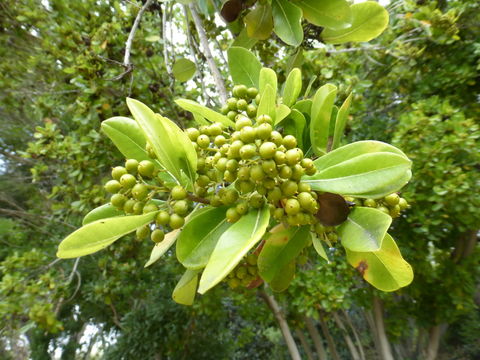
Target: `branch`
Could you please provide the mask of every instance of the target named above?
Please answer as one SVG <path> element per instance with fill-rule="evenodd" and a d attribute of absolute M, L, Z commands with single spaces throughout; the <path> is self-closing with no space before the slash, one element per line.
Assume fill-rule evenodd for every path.
<path fill-rule="evenodd" d="M 189 8 L 197 31 L 199 36 L 200 42 L 203 48 L 205 56 L 213 77 L 218 90 L 221 101 L 225 103 L 227 99 L 227 93 L 224 81 L 222 76 L 215 62 L 209 47 L 208 40 L 199 15 L 196 10 L 194 3 L 190 3 Z"/>
<path fill-rule="evenodd" d="M 166 2 L 162 14 L 162 28 L 163 48 L 163 53 L 165 65 L 166 70 L 168 75 L 171 77 L 172 71 L 169 61 L 167 45 L 167 38 L 166 34 L 167 30 L 166 28 L 167 20 L 167 8 L 168 4 Z"/>
<path fill-rule="evenodd" d="M 131 66 L 133 70 L 133 67 L 130 61 L 130 55 L 132 43 L 142 17 L 147 8 L 149 7 L 153 0 L 147 0 L 140 10 L 139 11 L 136 17 L 127 40 L 126 43 L 125 53 L 124 60 L 123 64 L 128 70 Z"/>

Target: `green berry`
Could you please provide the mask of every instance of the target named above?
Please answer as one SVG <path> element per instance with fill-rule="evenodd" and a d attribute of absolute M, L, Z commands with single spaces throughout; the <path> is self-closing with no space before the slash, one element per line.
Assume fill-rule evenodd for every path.
<path fill-rule="evenodd" d="M 274 131 L 271 132 L 270 139 L 273 142 L 278 146 L 282 145 L 283 141 L 283 137 L 282 136 L 279 132 L 274 130 Z"/>
<path fill-rule="evenodd" d="M 265 198 L 261 195 L 257 193 L 255 193 L 251 195 L 249 199 L 249 205 L 253 208 L 258 208 L 262 207 L 265 203 Z"/>
<path fill-rule="evenodd" d="M 317 234 L 321 235 L 321 234 L 325 233 L 326 230 L 325 226 L 320 223 L 316 223 L 314 229 Z"/>
<path fill-rule="evenodd" d="M 237 176 L 236 172 L 231 172 L 228 170 L 227 169 L 224 173 L 224 178 L 223 176 L 224 181 L 231 183 L 232 183 L 236 180 Z"/>
<path fill-rule="evenodd" d="M 231 159 L 227 161 L 226 165 L 226 169 L 231 172 L 235 172 L 238 168 L 238 161 L 234 159 Z"/>
<path fill-rule="evenodd" d="M 261 145 L 259 150 L 260 156 L 264 159 L 270 159 L 274 157 L 277 150 L 277 146 L 272 142 L 266 142 Z"/>
<path fill-rule="evenodd" d="M 185 130 L 185 131 L 187 135 L 191 141 L 196 141 L 197 139 L 200 135 L 200 131 L 196 128 L 189 128 Z"/>
<path fill-rule="evenodd" d="M 297 198 L 302 208 L 308 211 L 314 212 L 317 206 L 315 205 L 317 204 L 315 199 L 314 199 L 310 193 L 306 192 L 302 192 L 298 194 Z"/>
<path fill-rule="evenodd" d="M 129 214 L 133 213 L 134 209 L 134 204 L 135 206 L 136 201 L 132 199 L 130 199 L 126 201 L 123 207 L 124 212 L 128 214 Z"/>
<path fill-rule="evenodd" d="M 215 166 L 215 167 L 218 171 L 222 173 L 225 172 L 226 168 L 226 163 L 227 165 L 228 159 L 226 158 L 220 158 L 217 162 Z"/>
<path fill-rule="evenodd" d="M 186 198 L 187 196 L 187 192 L 182 186 L 178 185 L 177 185 L 173 187 L 171 191 L 171 195 L 173 200 L 182 200 Z"/>
<path fill-rule="evenodd" d="M 232 98 L 227 99 L 227 101 L 226 103 L 228 107 L 231 111 L 237 110 L 237 99 L 232 97 Z"/>
<path fill-rule="evenodd" d="M 367 207 L 371 207 L 373 208 L 377 207 L 377 204 L 375 200 L 373 199 L 365 199 L 363 203 L 363 205 Z"/>
<path fill-rule="evenodd" d="M 136 159 L 127 159 L 125 163 L 125 167 L 128 173 L 135 175 L 136 174 L 138 169 L 139 163 Z"/>
<path fill-rule="evenodd" d="M 163 210 L 159 212 L 156 218 L 156 223 L 159 225 L 166 225 L 168 224 L 170 220 L 170 216 L 168 212 L 164 210 Z"/>
<path fill-rule="evenodd" d="M 224 104 L 221 109 L 221 113 L 224 115 L 226 115 L 228 113 L 229 109 L 227 104 Z"/>
<path fill-rule="evenodd" d="M 239 116 L 235 123 L 235 129 L 238 131 L 240 131 L 243 127 L 248 126 L 252 126 L 252 122 L 248 117 L 244 116 Z"/>
<path fill-rule="evenodd" d="M 239 184 L 239 189 L 242 194 L 250 193 L 251 192 L 255 189 L 255 185 L 253 182 L 249 181 L 240 181 Z"/>
<path fill-rule="evenodd" d="M 253 87 L 251 87 L 247 89 L 247 96 L 252 99 L 254 99 L 258 94 L 258 89 Z"/>
<path fill-rule="evenodd" d="M 316 174 L 316 167 L 314 166 L 310 168 L 307 168 L 305 172 L 306 174 L 307 175 L 312 176 Z"/>
<path fill-rule="evenodd" d="M 126 189 L 132 188 L 137 182 L 136 178 L 133 175 L 129 174 L 125 174 L 121 176 L 120 180 L 120 184 Z"/>
<path fill-rule="evenodd" d="M 300 162 L 303 156 L 303 151 L 298 148 L 288 150 L 285 154 L 286 156 L 287 163 L 292 166 Z"/>
<path fill-rule="evenodd" d="M 217 135 L 214 140 L 214 144 L 218 147 L 220 147 L 225 144 L 227 140 L 226 139 L 223 135 Z"/>
<path fill-rule="evenodd" d="M 236 111 L 229 111 L 227 114 L 227 116 L 230 120 L 235 121 L 236 118 L 238 114 Z"/>
<path fill-rule="evenodd" d="M 142 214 L 144 205 L 144 203 L 140 201 L 136 201 L 133 207 L 133 213 L 134 215 L 138 215 Z"/>
<path fill-rule="evenodd" d="M 287 180 L 281 184 L 281 190 L 284 197 L 289 197 L 294 195 L 298 190 L 298 186 L 296 182 L 289 180 Z"/>
<path fill-rule="evenodd" d="M 121 177 L 125 174 L 127 174 L 127 170 L 124 167 L 118 166 L 114 168 L 113 167 L 111 174 L 113 179 L 119 181 Z"/>
<path fill-rule="evenodd" d="M 247 107 L 246 112 L 247 114 L 250 118 L 254 118 L 256 115 L 257 111 L 257 107 L 255 105 L 251 104 L 250 103 Z"/>
<path fill-rule="evenodd" d="M 262 168 L 265 173 L 270 176 L 274 176 L 277 175 L 277 168 L 276 164 L 274 160 L 270 159 L 271 160 L 264 160 L 262 163 Z"/>
<path fill-rule="evenodd" d="M 285 165 L 280 168 L 279 175 L 282 179 L 289 179 L 292 175 L 292 169 L 288 166 Z"/>
<path fill-rule="evenodd" d="M 259 164 L 254 164 L 250 170 L 250 178 L 254 181 L 260 182 L 260 181 L 264 179 L 265 175 L 265 174 L 261 165 Z"/>
<path fill-rule="evenodd" d="M 197 139 L 197 143 L 199 147 L 203 149 L 208 147 L 210 144 L 210 139 L 207 135 L 201 134 Z"/>
<path fill-rule="evenodd" d="M 172 208 L 175 214 L 182 215 L 182 216 L 187 214 L 189 209 L 189 208 L 188 204 L 186 200 L 179 200 L 175 202 Z"/>
<path fill-rule="evenodd" d="M 172 229 L 178 229 L 182 227 L 184 225 L 185 221 L 183 217 L 175 213 L 170 216 L 169 225 Z"/>
<path fill-rule="evenodd" d="M 228 285 L 231 289 L 235 289 L 239 287 L 241 284 L 241 282 L 236 278 L 233 278 L 229 279 L 227 283 Z"/>
<path fill-rule="evenodd" d="M 274 179 L 270 178 L 266 178 L 263 182 L 262 184 L 265 188 L 270 190 L 274 188 L 276 185 L 276 181 Z"/>
<path fill-rule="evenodd" d="M 273 216 L 276 220 L 281 221 L 281 220 L 285 214 L 285 212 L 283 208 L 278 208 L 276 209 L 275 210 Z"/>
<path fill-rule="evenodd" d="M 240 139 L 245 143 L 250 143 L 254 141 L 256 137 L 257 133 L 257 130 L 250 126 L 244 126 L 240 131 Z"/>
<path fill-rule="evenodd" d="M 235 85 L 233 88 L 233 95 L 238 98 L 243 98 L 247 96 L 248 92 L 248 90 L 246 86 L 244 85 Z"/>
<path fill-rule="evenodd" d="M 304 168 L 299 164 L 297 164 L 293 166 L 292 179 L 299 181 L 301 179 L 305 172 Z"/>
<path fill-rule="evenodd" d="M 393 206 L 390 210 L 390 216 L 394 218 L 398 217 L 399 216 L 400 216 L 401 209 L 399 205 L 397 205 Z"/>
<path fill-rule="evenodd" d="M 286 154 L 284 152 L 280 151 L 276 151 L 274 157 L 274 161 L 275 161 L 277 165 L 281 165 L 286 163 Z"/>
<path fill-rule="evenodd" d="M 239 152 L 241 158 L 244 160 L 252 158 L 256 153 L 256 146 L 251 144 L 247 144 L 243 146 L 242 146 Z"/>
<path fill-rule="evenodd" d="M 249 180 L 250 176 L 250 168 L 246 167 L 241 167 L 238 171 L 238 172 L 237 176 L 239 180 L 244 180 L 242 181 Z"/>
<path fill-rule="evenodd" d="M 261 99 L 261 95 L 259 94 L 257 94 L 255 98 L 255 103 L 258 104 L 259 104 Z"/>
<path fill-rule="evenodd" d="M 247 110 L 248 104 L 246 100 L 245 99 L 241 99 L 239 100 L 238 100 L 236 105 L 238 110 L 241 111 Z"/>
<path fill-rule="evenodd" d="M 247 268 L 244 266 L 238 266 L 236 270 L 236 277 L 240 279 L 244 279 L 247 275 Z"/>
<path fill-rule="evenodd" d="M 228 222 L 233 223 L 239 220 L 241 216 L 237 211 L 235 207 L 231 207 L 233 208 L 229 208 L 226 212 L 226 218 Z"/>
<path fill-rule="evenodd" d="M 244 144 L 241 140 L 235 140 L 231 145 L 228 151 L 227 155 L 229 159 L 233 159 L 241 157 L 240 156 L 240 150 Z"/>
<path fill-rule="evenodd" d="M 377 206 L 377 209 L 383 212 L 388 215 L 390 215 L 390 211 L 387 207 L 383 206 L 379 206 L 378 208 Z"/>
<path fill-rule="evenodd" d="M 222 124 L 220 123 L 215 123 L 211 125 L 210 125 L 208 129 L 208 132 L 210 136 L 216 136 L 222 134 L 223 130 Z"/>
<path fill-rule="evenodd" d="M 257 137 L 260 139 L 265 140 L 270 138 L 272 131 L 272 125 L 271 125 L 267 123 L 261 123 L 257 128 Z"/>
<path fill-rule="evenodd" d="M 238 192 L 234 189 L 227 189 L 225 193 L 223 194 L 222 198 L 222 202 L 226 205 L 231 205 L 235 203 L 238 199 L 239 196 Z"/>
<path fill-rule="evenodd" d="M 126 196 L 122 194 L 115 194 L 111 197 L 110 201 L 112 205 L 118 208 L 122 209 L 124 205 L 127 200 Z"/>
<path fill-rule="evenodd" d="M 140 162 L 138 166 L 138 170 L 139 174 L 145 177 L 152 177 L 155 168 L 154 163 L 148 160 L 144 160 Z"/>
<path fill-rule="evenodd" d="M 311 186 L 309 184 L 305 183 L 299 183 L 298 186 L 298 191 L 301 192 L 310 192 L 311 190 Z"/>
<path fill-rule="evenodd" d="M 246 261 L 249 265 L 253 266 L 257 265 L 257 256 L 256 256 L 253 254 L 249 254 L 248 256 L 247 254 Z"/>
<path fill-rule="evenodd" d="M 246 214 L 248 210 L 248 206 L 247 205 L 245 202 L 241 202 L 236 205 L 236 211 L 241 215 Z"/>
<path fill-rule="evenodd" d="M 312 159 L 308 158 L 305 158 L 301 160 L 301 164 L 305 169 L 309 169 L 313 167 L 314 167 L 314 163 Z"/>
<path fill-rule="evenodd" d="M 275 203 L 279 201 L 282 197 L 282 192 L 279 187 L 274 187 L 273 189 L 268 192 L 268 194 L 267 198 L 270 202 Z"/>
<path fill-rule="evenodd" d="M 136 184 L 132 189 L 132 193 L 133 197 L 137 200 L 144 200 L 148 196 L 149 190 L 148 192 L 148 187 L 144 184 Z"/>
<path fill-rule="evenodd" d="M 263 115 L 258 116 L 256 120 L 257 124 L 261 124 L 266 123 L 272 125 L 273 125 L 273 121 L 271 117 L 270 116 L 266 114 L 261 114 Z"/>
<path fill-rule="evenodd" d="M 399 204 L 397 205 L 399 205 L 401 210 L 403 210 L 407 209 L 409 205 L 407 201 L 403 198 L 400 198 L 399 200 Z"/>
<path fill-rule="evenodd" d="M 145 214 L 148 213 L 158 211 L 158 206 L 156 204 L 152 203 L 147 203 L 144 207 L 142 212 Z"/>
<path fill-rule="evenodd" d="M 146 151 L 149 157 L 153 159 L 155 159 L 157 157 L 153 148 L 151 144 L 149 143 L 147 143 L 146 146 Z"/>
<path fill-rule="evenodd" d="M 298 201 L 298 200 L 291 198 L 292 199 L 288 199 L 285 204 L 285 212 L 289 215 L 294 215 L 299 213 L 300 211 L 300 204 Z"/>
<path fill-rule="evenodd" d="M 165 236 L 165 234 L 162 230 L 158 229 L 155 229 L 151 234 L 151 240 L 156 243 L 162 242 Z"/>
<path fill-rule="evenodd" d="M 286 149 L 292 149 L 296 147 L 297 145 L 297 141 L 295 137 L 291 135 L 287 135 L 283 138 L 282 145 L 284 145 Z"/>
<path fill-rule="evenodd" d="M 150 235 L 150 229 L 148 225 L 146 225 L 141 227 L 136 230 L 136 237 L 138 240 L 142 240 L 146 238 Z"/>
<path fill-rule="evenodd" d="M 397 193 L 393 193 L 388 195 L 384 198 L 385 203 L 386 203 L 391 206 L 394 206 L 398 204 L 400 199 L 399 195 Z"/>
<path fill-rule="evenodd" d="M 107 192 L 114 194 L 118 192 L 121 189 L 122 185 L 116 180 L 111 180 L 107 182 L 104 187 Z"/>

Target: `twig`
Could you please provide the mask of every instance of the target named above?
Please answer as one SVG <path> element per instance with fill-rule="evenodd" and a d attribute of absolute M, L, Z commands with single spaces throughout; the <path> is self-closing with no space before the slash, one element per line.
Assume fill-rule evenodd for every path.
<path fill-rule="evenodd" d="M 171 78 L 172 76 L 172 70 L 170 66 L 167 43 L 167 13 L 167 9 L 168 5 L 166 2 L 162 13 L 162 28 L 163 48 L 165 66 L 167 73 Z"/>
<path fill-rule="evenodd" d="M 124 63 L 123 61 L 124 66 L 128 68 L 132 66 L 130 60 L 130 55 L 132 43 L 142 17 L 147 8 L 150 6 L 153 0 L 147 0 L 140 10 L 139 11 L 135 19 L 134 23 L 132 27 L 129 35 L 126 42 L 125 54 L 124 59 Z"/>
<path fill-rule="evenodd" d="M 196 202 L 206 204 L 210 204 L 210 201 L 207 199 L 193 195 L 194 194 L 188 194 L 188 198 L 193 201 Z"/>
<path fill-rule="evenodd" d="M 205 56 L 215 82 L 217 86 L 220 98 L 222 102 L 226 102 L 227 98 L 227 93 L 224 81 L 220 72 L 216 64 L 209 47 L 208 40 L 199 15 L 195 7 L 195 3 L 190 3 L 189 7 L 196 29 L 198 33 L 201 45 L 202 45 Z"/>

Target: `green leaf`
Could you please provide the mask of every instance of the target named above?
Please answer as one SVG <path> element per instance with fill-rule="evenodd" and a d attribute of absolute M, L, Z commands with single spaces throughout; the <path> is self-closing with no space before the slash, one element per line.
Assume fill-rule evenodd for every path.
<path fill-rule="evenodd" d="M 337 164 L 320 170 L 317 167 L 317 173 L 312 176 L 306 176 L 302 179 L 311 186 L 314 190 L 358 197 L 366 197 L 379 198 L 398 190 L 406 184 L 411 176 L 411 161 L 400 155 L 389 152 L 379 152 L 375 153 L 368 153 L 353 157 L 348 155 Z M 339 148 L 315 161 L 322 168 L 322 159 L 332 153 L 343 148 Z"/>
<path fill-rule="evenodd" d="M 317 78 L 317 76 L 315 75 L 313 75 L 310 80 L 305 91 L 304 96 L 305 99 L 308 98 L 309 95 L 312 87 L 314 83 Z"/>
<path fill-rule="evenodd" d="M 74 258 L 90 254 L 101 250 L 114 242 L 121 237 L 129 233 L 134 231 L 138 228 L 147 224 L 154 220 L 158 211 L 141 215 L 116 217 L 98 220 L 90 223 L 73 232 L 60 243 L 57 253 L 57 257 L 62 258 Z"/>
<path fill-rule="evenodd" d="M 351 92 L 340 108 L 338 112 L 336 117 L 334 134 L 333 141 L 331 149 L 334 150 L 339 146 L 341 137 L 343 135 L 347 121 L 352 98 L 352 93 Z"/>
<path fill-rule="evenodd" d="M 180 233 L 180 229 L 176 229 L 166 234 L 164 239 L 159 243 L 155 245 L 151 252 L 150 257 L 146 264 L 144 266 L 145 268 L 150 266 L 161 258 L 171 247 L 175 242 L 177 238 Z"/>
<path fill-rule="evenodd" d="M 327 255 L 324 247 L 322 243 L 322 241 L 316 233 L 311 233 L 313 246 L 317 253 L 319 255 L 329 263 L 330 263 L 329 259 Z"/>
<path fill-rule="evenodd" d="M 195 63 L 190 60 L 185 58 L 181 58 L 175 62 L 172 68 L 172 71 L 174 76 L 177 80 L 181 82 L 185 82 L 191 79 L 194 75 L 196 71 L 196 67 Z"/>
<path fill-rule="evenodd" d="M 290 73 L 294 68 L 301 68 L 304 59 L 303 50 L 300 46 L 297 51 L 292 55 L 288 58 L 286 68 L 286 73 Z"/>
<path fill-rule="evenodd" d="M 151 160 L 145 149 L 146 145 L 146 139 L 140 127 L 136 121 L 132 119 L 124 117 L 113 117 L 102 122 L 101 128 L 123 155 L 128 159 L 133 158 L 139 161 L 144 160 Z"/>
<path fill-rule="evenodd" d="M 331 114 L 337 91 L 337 87 L 331 84 L 326 84 L 317 90 L 314 96 L 311 111 L 310 134 L 310 138 L 313 150 L 316 155 L 324 155 L 327 151 L 329 129 Z"/>
<path fill-rule="evenodd" d="M 282 121 L 284 119 L 291 113 L 291 109 L 287 106 L 283 104 L 279 104 L 276 108 L 276 118 L 275 116 L 276 125 Z"/>
<path fill-rule="evenodd" d="M 92 210 L 83 218 L 82 225 L 85 225 L 92 222 L 102 219 L 125 215 L 125 213 L 117 208 L 110 204 L 104 204 Z"/>
<path fill-rule="evenodd" d="M 289 115 L 282 123 L 284 130 L 284 135 L 292 135 L 296 137 L 299 148 L 303 149 L 304 144 L 303 141 L 303 135 L 306 124 L 306 120 L 303 114 L 296 109 L 292 109 Z"/>
<path fill-rule="evenodd" d="M 275 33 L 279 36 L 279 38 L 289 45 L 296 46 L 300 45 L 303 40 L 303 29 L 301 25 L 302 14 L 302 10 L 292 3 L 286 0 L 272 0 L 272 9 L 274 28 Z"/>
<path fill-rule="evenodd" d="M 308 99 L 304 99 L 304 100 L 297 101 L 293 107 L 291 108 L 297 110 L 303 114 L 310 116 L 312 105 L 313 104 L 312 100 Z"/>
<path fill-rule="evenodd" d="M 242 84 L 248 87 L 259 87 L 259 76 L 262 66 L 260 62 L 252 52 L 244 48 L 238 47 L 230 47 L 227 52 L 228 58 L 228 62 L 230 73 L 235 84 Z"/>
<path fill-rule="evenodd" d="M 271 230 L 271 234 L 266 240 L 258 257 L 258 267 L 260 276 L 267 282 L 269 282 L 277 276 L 283 268 L 293 261 L 310 242 L 310 230 L 309 226 L 293 227 L 286 228 L 282 225 L 279 225 Z"/>
<path fill-rule="evenodd" d="M 279 270 L 275 277 L 269 282 L 269 285 L 273 291 L 277 292 L 281 292 L 286 290 L 295 276 L 296 266 L 296 260 L 294 259 L 289 263 Z"/>
<path fill-rule="evenodd" d="M 213 207 L 207 207 L 207 210 L 196 216 L 185 225 L 178 239 L 176 249 L 177 258 L 182 265 L 190 269 L 200 269 L 205 267 L 220 237 L 231 225 L 226 220 L 225 216 L 226 208 L 222 207 L 215 208 Z"/>
<path fill-rule="evenodd" d="M 352 16 L 349 4 L 346 0 L 296 0 L 292 2 L 303 10 L 303 15 L 307 20 L 309 22 L 315 25 L 333 29 L 341 29 L 349 27 Z"/>
<path fill-rule="evenodd" d="M 174 102 L 185 110 L 192 112 L 195 116 L 195 114 L 207 119 L 212 122 L 217 122 L 221 123 L 226 126 L 234 126 L 235 123 L 225 116 L 192 100 L 186 99 L 178 99 Z"/>
<path fill-rule="evenodd" d="M 389 20 L 389 16 L 387 10 L 382 6 L 376 2 L 372 1 L 368 1 L 351 5 L 350 7 L 352 15 L 352 24 L 349 28 L 339 29 L 327 28 L 320 34 L 325 43 L 338 44 L 355 41 L 356 42 L 366 42 L 378 36 L 384 31 L 388 24 Z"/>
<path fill-rule="evenodd" d="M 302 88 L 302 78 L 300 69 L 294 68 L 289 74 L 286 80 L 285 87 L 283 91 L 283 99 L 282 97 L 283 102 L 286 106 L 291 107 L 297 100 Z"/>
<path fill-rule="evenodd" d="M 364 279 L 379 290 L 388 292 L 397 290 L 402 287 L 409 285 L 413 280 L 413 271 L 410 265 L 403 258 L 394 240 L 389 234 L 385 234 L 380 250 L 369 252 L 357 252 L 346 249 L 346 253 L 347 261 L 360 272 Z"/>
<path fill-rule="evenodd" d="M 276 117 L 276 109 L 275 102 L 276 98 L 274 89 L 272 88 L 270 84 L 267 84 L 263 93 L 261 97 L 259 105 L 257 109 L 257 116 L 265 114 L 270 116 L 275 123 Z"/>
<path fill-rule="evenodd" d="M 144 104 L 136 100 L 128 98 L 127 103 L 128 107 L 143 130 L 152 146 L 157 157 L 160 162 L 164 167 L 168 171 L 183 185 L 189 185 L 182 176 L 182 173 L 186 175 L 192 185 L 196 177 L 197 155 L 192 143 L 186 134 L 174 123 L 170 120 L 155 113 Z"/>
<path fill-rule="evenodd" d="M 241 260 L 254 245 L 261 239 L 265 232 L 269 222 L 270 214 L 268 207 L 263 207 L 265 208 L 252 210 L 243 216 L 226 231 L 220 238 L 207 264 L 200 280 L 198 292 L 203 294 L 221 281 Z"/>
<path fill-rule="evenodd" d="M 360 252 L 375 251 L 381 247 L 382 241 L 392 221 L 391 217 L 383 212 L 375 208 L 359 207 L 355 207 L 350 213 L 347 219 L 343 224 L 339 226 L 338 231 L 343 246 L 347 249 Z"/>
<path fill-rule="evenodd" d="M 263 40 L 268 39 L 273 29 L 272 9 L 269 3 L 262 4 L 264 5 L 259 4 L 243 18 L 246 25 L 247 33 L 249 37 L 259 40 Z"/>
<path fill-rule="evenodd" d="M 259 77 L 259 92 L 262 97 L 264 91 L 265 91 L 267 85 L 270 85 L 272 87 L 273 91 L 274 98 L 276 99 L 277 89 L 278 86 L 276 73 L 271 69 L 267 68 L 263 68 L 260 70 Z"/>
<path fill-rule="evenodd" d="M 177 284 L 173 291 L 172 298 L 176 303 L 184 305 L 192 305 L 194 301 L 198 282 L 198 272 L 200 271 L 195 270 L 187 269 Z"/>
<path fill-rule="evenodd" d="M 258 41 L 259 40 L 248 37 L 247 30 L 248 29 L 244 28 L 235 39 L 231 46 L 236 47 L 242 47 L 247 49 L 251 49 Z"/>

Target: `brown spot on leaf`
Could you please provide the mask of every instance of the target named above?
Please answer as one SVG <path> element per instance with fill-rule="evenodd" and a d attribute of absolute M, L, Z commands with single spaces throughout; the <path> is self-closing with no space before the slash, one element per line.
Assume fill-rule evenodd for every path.
<path fill-rule="evenodd" d="M 340 224 L 344 222 L 347 218 L 350 211 L 350 207 L 343 197 L 340 195 L 326 192 L 318 196 L 319 209 L 316 216 L 321 223 L 326 226 L 335 226 Z"/>
<path fill-rule="evenodd" d="M 356 268 L 362 276 L 363 277 L 365 272 L 368 268 L 368 264 L 365 261 L 361 261 L 356 267 Z"/>

